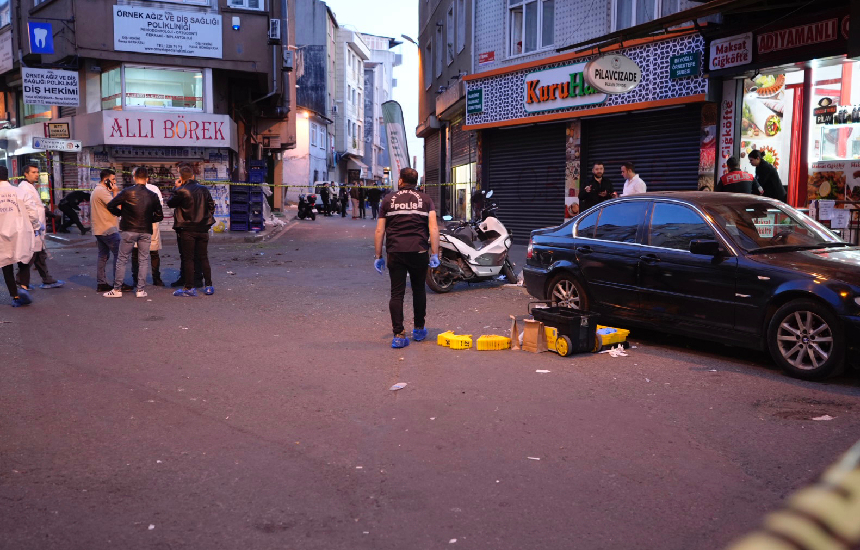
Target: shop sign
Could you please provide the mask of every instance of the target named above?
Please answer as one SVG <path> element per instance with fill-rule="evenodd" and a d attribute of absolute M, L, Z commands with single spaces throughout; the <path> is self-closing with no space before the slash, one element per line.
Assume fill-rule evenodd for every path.
<path fill-rule="evenodd" d="M 819 102 L 819 107 L 813 108 L 813 114 L 815 117 L 816 124 L 833 124 L 834 120 L 834 116 L 838 110 L 838 106 L 834 104 L 830 98 L 822 98 Z"/>
<path fill-rule="evenodd" d="M 114 6 L 114 49 L 118 51 L 127 51 L 143 53 L 216 58 L 222 58 L 222 17 L 218 14 L 195 12 L 158 10 L 128 5 Z"/>
<path fill-rule="evenodd" d="M 670 61 L 670 79 L 683 78 L 700 75 L 700 52 L 693 52 L 679 55 L 671 56 Z"/>
<path fill-rule="evenodd" d="M 276 134 L 270 135 L 262 135 L 262 145 L 264 149 L 281 149 L 281 136 Z"/>
<path fill-rule="evenodd" d="M 619 94 L 628 92 L 636 88 L 642 79 L 642 72 L 639 66 L 631 59 L 623 55 L 615 54 L 597 58 L 587 63 L 584 70 L 585 83 L 596 91 L 608 94 Z"/>
<path fill-rule="evenodd" d="M 32 148 L 36 150 L 62 151 L 67 152 L 80 152 L 82 147 L 82 142 L 75 140 L 67 140 L 38 137 L 32 137 Z"/>
<path fill-rule="evenodd" d="M 0 34 L 0 74 L 4 73 L 13 69 L 14 65 L 14 56 L 13 51 L 11 26 L 4 33 Z"/>
<path fill-rule="evenodd" d="M 468 90 L 466 99 L 467 103 L 467 114 L 475 114 L 483 112 L 483 88 L 474 89 Z"/>
<path fill-rule="evenodd" d="M 605 93 L 600 93 L 588 84 L 585 77 L 586 63 L 575 64 L 539 71 L 526 75 L 524 85 L 524 108 L 526 112 L 533 113 L 579 106 L 603 103 L 607 97 Z"/>
<path fill-rule="evenodd" d="M 493 51 L 487 52 L 479 53 L 478 58 L 478 64 L 481 65 L 494 62 L 495 58 L 495 52 Z"/>
<path fill-rule="evenodd" d="M 46 137 L 50 138 L 65 139 L 70 139 L 70 124 L 67 122 L 58 122 L 56 123 L 46 123 Z"/>
<path fill-rule="evenodd" d="M 23 93 L 25 105 L 79 106 L 78 72 L 72 71 L 49 69 L 40 69 L 22 68 Z"/>
<path fill-rule="evenodd" d="M 721 177 L 727 171 L 726 162 L 729 157 L 733 156 L 734 152 L 735 122 L 737 115 L 737 104 L 736 95 L 738 83 L 736 80 L 728 80 L 723 83 L 723 97 L 718 125 L 719 149 L 719 161 L 717 164 L 717 178 Z"/>
<path fill-rule="evenodd" d="M 102 111 L 104 144 L 152 145 L 159 146 L 190 146 L 218 148 L 223 147 L 233 147 L 232 142 L 235 136 L 234 124 L 228 115 L 162 113 Z"/>
<path fill-rule="evenodd" d="M 710 45 L 710 55 L 709 70 L 716 70 L 748 64 L 752 62 L 752 50 L 753 44 L 752 33 L 745 33 L 743 34 L 712 41 Z"/>
<path fill-rule="evenodd" d="M 759 54 L 765 54 L 785 50 L 804 47 L 836 40 L 839 38 L 840 25 L 838 17 L 822 21 L 801 25 L 792 28 L 763 33 L 757 37 L 757 49 Z"/>

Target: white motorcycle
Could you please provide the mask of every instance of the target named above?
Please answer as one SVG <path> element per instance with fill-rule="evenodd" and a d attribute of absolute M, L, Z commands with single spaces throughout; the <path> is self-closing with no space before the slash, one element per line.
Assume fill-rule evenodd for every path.
<path fill-rule="evenodd" d="M 511 284 L 517 282 L 513 267 L 507 255 L 512 243 L 510 234 L 499 220 L 494 216 L 497 205 L 493 204 L 483 209 L 480 220 L 456 222 L 440 229 L 440 266 L 427 272 L 426 284 L 436 293 L 445 293 L 450 291 L 457 282 L 464 281 L 470 283 L 485 281 L 503 275 Z M 451 216 L 443 216 L 445 222 L 452 220 Z M 492 197 L 493 191 L 486 194 L 487 199 Z"/>

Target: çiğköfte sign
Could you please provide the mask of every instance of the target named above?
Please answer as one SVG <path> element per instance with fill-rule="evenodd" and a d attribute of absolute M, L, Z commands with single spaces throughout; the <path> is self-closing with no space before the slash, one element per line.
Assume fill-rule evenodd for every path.
<path fill-rule="evenodd" d="M 701 73 L 676 79 L 671 76 L 672 58 L 680 53 L 703 56 L 705 40 L 695 31 L 684 31 L 664 37 L 641 40 L 631 46 L 597 56 L 593 54 L 565 54 L 511 66 L 495 68 L 464 77 L 468 94 L 479 94 L 482 99 L 481 109 L 467 110 L 465 125 L 466 130 L 527 124 L 537 119 L 541 121 L 558 120 L 598 114 L 703 102 L 708 91 L 708 81 Z"/>

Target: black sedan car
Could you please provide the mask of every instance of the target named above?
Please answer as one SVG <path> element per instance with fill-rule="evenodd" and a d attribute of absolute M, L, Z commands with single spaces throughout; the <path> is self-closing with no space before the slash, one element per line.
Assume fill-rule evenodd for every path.
<path fill-rule="evenodd" d="M 791 375 L 808 380 L 822 379 L 842 370 L 847 354 L 860 348 L 860 248 L 845 242 L 824 227 L 786 204 L 770 199 L 741 194 L 701 192 L 646 193 L 603 202 L 561 226 L 532 231 L 523 280 L 531 296 L 599 313 L 604 322 L 625 326 L 640 326 L 740 346 L 768 350 L 775 361 Z"/>

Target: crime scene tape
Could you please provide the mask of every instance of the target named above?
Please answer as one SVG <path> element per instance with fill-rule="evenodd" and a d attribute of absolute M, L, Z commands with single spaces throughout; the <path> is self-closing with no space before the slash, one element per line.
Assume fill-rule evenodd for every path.
<path fill-rule="evenodd" d="M 790 497 L 785 509 L 768 514 L 764 520 L 762 529 L 746 536 L 726 550 L 827 550 L 860 548 L 860 440 L 833 465 L 827 469 L 815 485 L 800 490 Z"/>
<path fill-rule="evenodd" d="M 243 187 L 266 185 L 272 188 L 286 188 L 307 189 L 314 186 L 305 184 L 275 184 L 239 182 L 234 182 L 227 180 L 212 180 L 198 179 L 198 183 L 209 186 L 217 185 Z M 76 163 L 62 161 L 55 159 L 51 162 L 62 165 L 73 166 L 77 168 L 96 169 L 100 170 L 106 168 L 102 166 L 94 166 Z M 419 187 L 444 187 L 449 186 L 462 185 L 476 182 L 467 182 L 453 183 L 448 182 L 444 183 L 426 183 Z M 92 191 L 92 188 L 69 188 L 63 187 L 54 189 L 60 191 Z M 378 189 L 387 187 L 373 186 L 350 186 L 346 184 L 339 184 L 352 188 L 354 187 L 362 189 Z M 115 170 L 117 175 L 124 175 L 133 176 L 132 171 Z M 11 177 L 9 181 L 21 180 L 24 176 Z M 153 179 L 159 179 L 157 176 Z"/>

